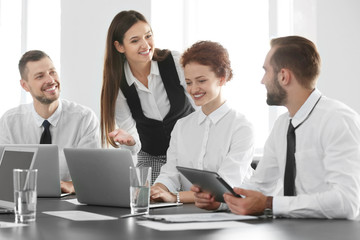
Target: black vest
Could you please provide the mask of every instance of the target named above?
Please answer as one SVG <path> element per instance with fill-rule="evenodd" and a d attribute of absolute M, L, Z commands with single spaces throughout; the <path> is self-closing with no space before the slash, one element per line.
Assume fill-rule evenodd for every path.
<path fill-rule="evenodd" d="M 143 112 L 138 94 L 134 84 L 133 83 L 130 87 L 127 82 L 124 73 L 120 87 L 127 100 L 133 118 L 136 122 L 136 125 L 142 146 L 142 150 L 147 153 L 154 156 L 165 155 L 169 145 L 170 137 L 171 132 L 177 120 L 188 115 L 194 110 L 189 100 L 185 94 L 183 86 L 181 86 L 172 55 L 170 53 L 166 58 L 166 59 L 158 63 L 160 73 L 170 104 L 170 110 L 162 121 L 151 119 L 146 117 Z"/>

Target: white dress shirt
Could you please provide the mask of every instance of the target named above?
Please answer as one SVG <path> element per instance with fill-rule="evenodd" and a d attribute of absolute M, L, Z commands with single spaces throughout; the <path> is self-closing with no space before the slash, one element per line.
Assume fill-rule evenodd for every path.
<path fill-rule="evenodd" d="M 255 172 L 249 183 L 242 187 L 260 190 L 266 195 L 274 196 L 273 203 L 273 214 L 299 218 L 309 217 L 314 218 L 343 218 L 354 219 L 359 215 L 360 205 L 360 118 L 357 113 L 342 103 L 322 96 L 316 88 L 311 95 L 291 120 L 295 128 L 302 122 L 304 123 L 295 130 L 296 138 L 296 174 L 295 185 L 297 196 L 291 197 L 283 196 L 283 185 L 286 160 L 287 131 L 289 123 L 289 113 L 282 114 L 276 122 L 270 135 L 265 145 L 263 158 L 259 163 Z M 320 101 L 314 106 L 320 97 Z"/>
<path fill-rule="evenodd" d="M 124 67 L 125 74 L 128 85 L 130 86 L 134 84 L 139 97 L 143 112 L 146 117 L 160 121 L 162 121 L 170 110 L 170 103 L 159 71 L 158 62 L 156 61 L 151 61 L 151 69 L 148 78 L 148 89 L 138 80 L 134 77 L 130 69 L 128 62 L 125 62 Z M 141 145 L 136 127 L 136 123 L 132 116 L 131 111 L 124 95 L 120 89 L 116 100 L 115 117 L 117 127 L 125 130 L 134 137 L 136 144 L 133 146 L 121 146 L 127 148 L 135 155 L 141 149 Z M 180 53 L 172 51 L 171 53 L 173 57 L 178 75 L 180 80 L 180 84 L 184 87 L 184 91 L 194 107 L 193 101 L 186 91 L 186 84 L 183 70 L 179 63 Z"/>
<path fill-rule="evenodd" d="M 243 115 L 231 109 L 230 109 L 226 103 L 207 116 L 200 110 L 194 112 L 186 117 L 179 119 L 174 128 L 171 135 L 170 145 L 167 154 L 167 162 L 161 169 L 160 175 L 155 182 L 159 182 L 163 184 L 173 193 L 181 188 L 184 192 L 190 189 L 191 184 L 183 179 L 180 179 L 180 175 L 175 166 L 181 166 L 211 171 L 216 172 L 224 178 L 231 186 L 238 185 L 251 176 L 253 171 L 250 165 L 252 160 L 254 149 L 254 142 L 253 127 Z"/>
<path fill-rule="evenodd" d="M 51 117 L 47 119 L 51 124 L 50 129 L 52 140 L 52 144 L 58 145 L 59 149 L 60 179 L 64 181 L 69 181 L 71 179 L 63 151 L 63 148 L 100 148 L 99 122 L 93 111 L 86 107 L 60 98 L 58 107 Z M 45 119 L 38 115 L 34 108 L 33 103 L 21 105 L 6 112 L 0 120 L 0 144 L 38 144 L 43 131 L 42 123 Z"/>

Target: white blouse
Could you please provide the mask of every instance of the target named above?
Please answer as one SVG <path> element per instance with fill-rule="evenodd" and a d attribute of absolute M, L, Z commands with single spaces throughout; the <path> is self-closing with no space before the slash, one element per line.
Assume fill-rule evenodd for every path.
<path fill-rule="evenodd" d="M 176 166 L 181 166 L 212 171 L 216 172 L 220 175 L 232 186 L 241 184 L 244 180 L 249 178 L 252 174 L 252 169 L 250 165 L 252 160 L 254 149 L 254 139 L 253 128 L 249 121 L 241 114 L 232 109 L 231 110 L 226 103 L 207 116 L 200 110 L 197 111 L 181 119 L 177 122 L 171 135 L 170 145 L 167 154 L 167 162 L 161 169 L 160 175 L 155 182 L 159 182 L 163 184 L 172 192 L 179 190 L 189 190 L 191 184 L 181 177 L 179 172 L 177 171 Z"/>

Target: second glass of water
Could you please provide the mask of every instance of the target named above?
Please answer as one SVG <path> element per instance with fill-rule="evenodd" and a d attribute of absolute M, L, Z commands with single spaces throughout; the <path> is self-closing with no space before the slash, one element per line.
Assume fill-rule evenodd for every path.
<path fill-rule="evenodd" d="M 149 212 L 150 195 L 151 175 L 151 167 L 130 167 L 130 200 L 131 214 L 136 214 L 143 213 L 148 214 Z"/>

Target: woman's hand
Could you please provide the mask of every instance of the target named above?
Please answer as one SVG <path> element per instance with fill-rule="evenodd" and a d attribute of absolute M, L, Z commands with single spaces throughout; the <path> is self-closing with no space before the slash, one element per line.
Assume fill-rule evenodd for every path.
<path fill-rule="evenodd" d="M 64 193 L 75 193 L 75 191 L 72 181 L 62 181 L 60 182 L 61 188 L 61 192 Z"/>
<path fill-rule="evenodd" d="M 122 145 L 132 146 L 135 145 L 135 141 L 133 137 L 127 132 L 121 129 L 115 129 L 115 130 L 109 133 L 109 137 L 113 138 L 114 141 Z"/>
<path fill-rule="evenodd" d="M 151 201 L 160 202 L 176 202 L 177 200 L 177 199 L 176 195 L 168 191 L 168 190 L 164 185 L 157 183 L 151 187 L 150 194 L 150 199 Z"/>
<path fill-rule="evenodd" d="M 194 192 L 195 201 L 195 205 L 199 208 L 205 209 L 208 210 L 215 210 L 219 208 L 220 204 L 220 202 L 215 201 L 214 196 L 211 195 L 211 194 L 204 192 L 202 192 L 200 188 L 194 185 L 191 187 L 191 191 Z"/>

